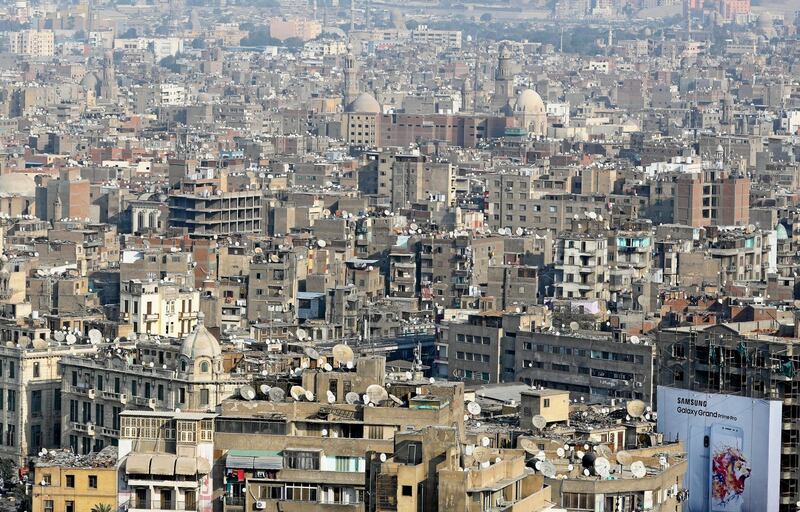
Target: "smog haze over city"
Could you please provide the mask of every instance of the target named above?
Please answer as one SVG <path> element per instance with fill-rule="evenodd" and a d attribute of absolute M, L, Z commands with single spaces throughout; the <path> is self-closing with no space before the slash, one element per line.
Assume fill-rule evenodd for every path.
<path fill-rule="evenodd" d="M 798 512 L 800 504 L 800 1 L 744 0 L 6 0 L 0 4 L 0 512 Z"/>

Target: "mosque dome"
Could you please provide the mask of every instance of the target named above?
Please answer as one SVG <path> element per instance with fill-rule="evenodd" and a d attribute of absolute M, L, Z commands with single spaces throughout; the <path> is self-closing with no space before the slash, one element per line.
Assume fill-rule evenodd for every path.
<path fill-rule="evenodd" d="M 544 113 L 546 109 L 542 99 L 538 93 L 531 89 L 525 89 L 518 94 L 515 106 L 515 110 L 518 112 L 537 113 Z"/>
<path fill-rule="evenodd" d="M 788 235 L 786 228 L 782 223 L 778 223 L 775 229 L 776 233 L 776 236 L 778 240 L 786 240 L 789 238 Z"/>
<path fill-rule="evenodd" d="M 358 95 L 354 101 L 346 107 L 347 112 L 362 113 L 380 113 L 381 109 L 380 105 L 373 95 L 363 92 Z"/>
<path fill-rule="evenodd" d="M 87 90 L 96 90 L 99 83 L 99 80 L 97 76 L 94 72 L 90 72 L 85 75 L 81 82 L 82 87 Z"/>
<path fill-rule="evenodd" d="M 192 360 L 201 357 L 216 358 L 222 355 L 222 351 L 219 342 L 205 327 L 202 322 L 202 312 L 198 316 L 198 323 L 193 332 L 186 337 L 181 344 L 180 355 Z"/>

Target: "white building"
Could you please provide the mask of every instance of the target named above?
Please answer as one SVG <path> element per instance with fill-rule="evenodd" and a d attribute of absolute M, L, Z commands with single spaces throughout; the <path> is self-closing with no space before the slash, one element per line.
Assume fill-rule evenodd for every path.
<path fill-rule="evenodd" d="M 121 321 L 132 326 L 134 332 L 177 338 L 187 335 L 191 332 L 197 324 L 200 300 L 199 291 L 192 288 L 184 288 L 173 282 L 169 282 L 129 280 L 122 283 L 120 295 L 120 313 Z"/>
<path fill-rule="evenodd" d="M 9 48 L 11 53 L 41 57 L 54 56 L 54 32 L 51 30 L 24 30 L 16 32 L 9 32 Z"/>

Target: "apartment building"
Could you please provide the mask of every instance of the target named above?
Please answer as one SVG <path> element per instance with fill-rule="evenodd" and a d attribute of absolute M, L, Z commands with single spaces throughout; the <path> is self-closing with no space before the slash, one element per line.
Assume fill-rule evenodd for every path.
<path fill-rule="evenodd" d="M 515 510 L 531 512 L 540 512 L 553 509 L 554 496 L 541 474 L 537 474 L 526 467 L 526 456 L 523 450 L 493 448 L 486 450 L 486 456 L 469 450 L 463 451 L 457 429 L 447 426 L 429 426 L 412 432 L 398 432 L 395 436 L 393 450 L 385 460 L 378 454 L 372 454 L 368 464 L 368 478 L 371 488 L 367 495 L 369 499 L 366 510 L 378 512 L 411 512 L 424 509 L 432 512 L 457 510 L 471 512 L 490 510 Z"/>
<path fill-rule="evenodd" d="M 118 503 L 119 509 L 131 512 L 142 512 L 156 510 L 207 512 L 214 510 L 211 492 L 213 488 L 214 419 L 216 415 L 212 413 L 160 411 L 125 411 L 120 414 L 121 430 L 118 451 L 119 482 Z"/>
<path fill-rule="evenodd" d="M 608 240 L 605 233 L 600 231 L 574 232 L 567 231 L 559 235 L 556 244 L 556 252 L 554 266 L 556 273 L 556 278 L 552 285 L 555 291 L 555 296 L 562 299 L 593 300 L 607 301 L 609 297 L 607 282 L 608 278 Z"/>
<path fill-rule="evenodd" d="M 391 454 L 396 433 L 433 425 L 452 427 L 462 435 L 464 409 L 463 385 L 459 383 L 431 383 L 426 380 L 385 381 L 385 359 L 376 356 L 356 359 L 353 370 L 322 371 L 318 368 L 306 369 L 302 375 L 302 386 L 313 398 L 273 400 L 259 393 L 253 401 L 237 399 L 225 401 L 216 420 L 215 447 L 225 471 L 225 485 L 215 485 L 215 496 L 224 500 L 224 512 L 240 512 L 252 510 L 289 511 L 366 510 L 365 502 L 370 492 L 365 476 L 368 453 L 374 452 Z M 346 401 L 347 392 L 364 394 L 370 385 L 386 387 L 399 401 L 388 399 L 371 406 L 354 405 Z M 280 379 L 270 381 L 270 386 L 285 389 L 290 383 Z"/>
<path fill-rule="evenodd" d="M 288 247 L 275 247 L 266 249 L 254 255 L 253 261 L 250 265 L 247 290 L 247 319 L 252 322 L 273 321 L 282 321 L 293 322 L 297 315 L 296 302 L 298 294 L 298 269 L 301 264 L 299 254 Z"/>
<path fill-rule="evenodd" d="M 16 54 L 25 55 L 33 57 L 50 57 L 54 55 L 54 32 L 51 30 L 23 30 L 9 33 L 9 52 Z"/>
<path fill-rule="evenodd" d="M 800 399 L 800 375 L 796 371 L 799 355 L 795 338 L 775 336 L 758 332 L 769 332 L 777 327 L 774 313 L 762 321 L 668 328 L 659 331 L 657 339 L 658 351 L 659 384 L 694 391 L 726 394 L 783 401 L 780 467 L 780 512 L 793 511 L 800 496 L 800 476 L 797 471 L 797 461 L 800 456 L 800 409 L 797 404 Z"/>
<path fill-rule="evenodd" d="M 36 455 L 42 448 L 60 447 L 63 422 L 61 416 L 61 407 L 63 395 L 59 365 L 63 358 L 75 354 L 90 356 L 96 353 L 96 347 L 89 344 L 61 345 L 49 340 L 49 330 L 39 332 L 43 337 L 32 338 L 25 334 L 18 336 L 10 345 L 4 342 L 0 348 L 0 434 L 0 458 L 9 459 L 20 465 L 24 464 L 28 456 Z M 4 337 L 11 333 L 3 329 Z M 5 341 L 12 341 L 9 336 Z"/>
<path fill-rule="evenodd" d="M 117 448 L 109 446 L 84 458 L 67 449 L 50 451 L 35 458 L 30 489 L 31 511 L 57 511 L 72 512 L 89 511 L 100 505 L 106 505 L 113 508 L 117 502 Z"/>
<path fill-rule="evenodd" d="M 181 338 L 191 333 L 197 324 L 200 305 L 200 290 L 188 288 L 173 282 L 128 280 L 121 283 L 120 298 L 120 320 L 124 323 L 131 325 L 133 332 L 172 338 Z"/>
<path fill-rule="evenodd" d="M 707 169 L 701 172 L 684 174 L 678 177 L 675 193 L 673 215 L 673 222 L 697 227 L 714 226 L 741 226 L 749 223 L 750 178 L 724 171 Z"/>
<path fill-rule="evenodd" d="M 61 405 L 57 406 L 63 427 L 61 445 L 83 454 L 117 443 L 120 436 L 120 413 L 126 410 L 164 410 L 205 411 L 212 410 L 240 386 L 250 381 L 250 377 L 228 373 L 223 366 L 223 354 L 218 341 L 204 326 L 200 317 L 194 331 L 179 342 L 155 337 L 140 337 L 135 344 L 124 344 L 112 350 L 100 352 L 97 358 L 70 356 L 61 360 Z"/>

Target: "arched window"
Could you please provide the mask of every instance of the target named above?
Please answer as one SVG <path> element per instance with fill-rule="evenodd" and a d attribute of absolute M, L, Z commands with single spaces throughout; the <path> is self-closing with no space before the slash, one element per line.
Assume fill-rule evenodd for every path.
<path fill-rule="evenodd" d="M 157 216 L 156 212 L 151 212 L 149 215 L 149 223 L 148 227 L 152 229 L 153 228 L 157 228 Z"/>
<path fill-rule="evenodd" d="M 210 366 L 208 362 L 207 361 L 203 361 L 202 363 L 201 361 L 200 369 L 201 373 L 208 373 L 210 370 Z"/>
<path fill-rule="evenodd" d="M 138 219 L 137 225 L 135 231 L 138 231 L 144 228 L 144 224 L 145 218 L 144 212 L 140 211 L 137 216 L 137 221 Z"/>
<path fill-rule="evenodd" d="M 181 362 L 181 371 L 185 372 L 187 368 L 187 364 L 185 360 L 184 360 L 182 361 Z"/>

